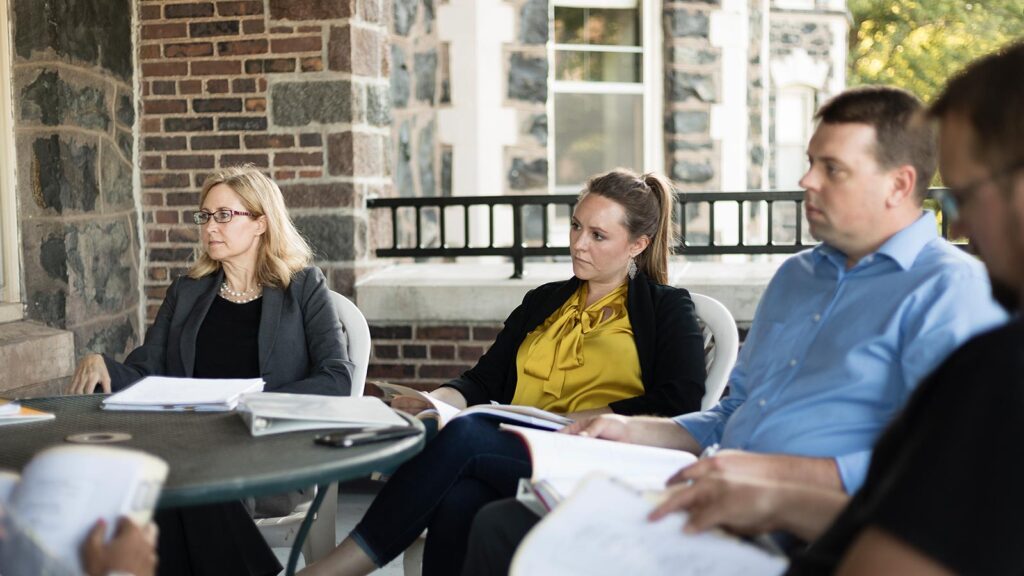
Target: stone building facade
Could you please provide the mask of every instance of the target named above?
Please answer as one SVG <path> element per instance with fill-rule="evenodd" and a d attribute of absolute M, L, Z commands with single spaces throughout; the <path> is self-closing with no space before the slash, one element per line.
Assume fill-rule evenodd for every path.
<path fill-rule="evenodd" d="M 334 290 L 353 295 L 359 279 L 386 264 L 373 258 L 373 248 L 390 243 L 392 224 L 386 214 L 366 210 L 369 197 L 545 193 L 553 191 L 553 20 L 555 0 L 11 0 L 0 11 L 10 24 L 13 52 L 7 56 L 14 149 L 6 153 L 16 174 L 10 191 L 0 185 L 0 200 L 15 198 L 17 234 L 0 249 L 17 257 L 17 290 L 4 289 L 0 323 L 14 306 L 25 321 L 0 324 L 0 358 L 22 358 L 4 343 L 49 351 L 49 362 L 0 362 L 6 365 L 44 365 L 52 371 L 12 379 L 33 392 L 58 390 L 79 355 L 90 350 L 120 357 L 139 343 L 171 280 L 185 271 L 194 257 L 199 231 L 190 220 L 204 176 L 220 167 L 251 162 L 278 180 L 297 225 L 310 240 Z M 813 103 L 842 87 L 845 29 L 842 2 L 822 0 L 636 0 L 644 19 L 644 59 L 659 66 L 644 89 L 648 141 L 643 169 L 666 171 L 685 189 L 736 189 L 774 185 L 778 87 L 811 87 Z M 374 318 L 375 362 L 416 366 L 406 379 L 436 382 L 472 362 L 497 324 L 396 323 Z M 0 219 L 1 231 L 11 232 L 11 219 Z M 63 343 L 39 346 L 42 337 Z"/>

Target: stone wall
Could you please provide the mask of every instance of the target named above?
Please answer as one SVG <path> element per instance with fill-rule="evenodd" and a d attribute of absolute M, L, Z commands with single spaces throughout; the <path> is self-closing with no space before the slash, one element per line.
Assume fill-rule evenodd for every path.
<path fill-rule="evenodd" d="M 141 153 L 142 188 L 148 263 L 145 275 L 148 315 L 152 319 L 168 285 L 193 260 L 199 229 L 190 221 L 204 177 L 213 168 L 250 163 L 263 169 L 279 182 L 295 223 L 315 248 L 317 264 L 324 268 L 333 289 L 350 294 L 356 278 L 372 266 L 367 249 L 369 224 L 364 199 L 369 195 L 391 195 L 387 164 L 391 119 L 387 30 L 391 0 L 316 1 L 311 0 L 152 1 L 141 3 L 139 53 L 143 102 Z"/>
<path fill-rule="evenodd" d="M 447 74 L 447 46 L 438 40 L 435 0 L 387 0 L 393 3 L 394 16 L 390 31 L 390 95 L 394 119 L 391 129 L 392 141 L 390 145 L 395 192 L 399 196 L 451 196 L 451 151 L 438 145 L 437 132 L 437 109 L 450 103 L 450 87 Z"/>
<path fill-rule="evenodd" d="M 139 247 L 138 208 L 133 191 L 133 168 L 135 115 L 132 18 L 133 6 L 131 0 L 12 0 L 14 52 L 13 77 L 18 202 L 23 249 L 24 284 L 28 318 L 74 332 L 76 352 L 95 351 L 121 355 L 139 341 L 138 310 Z"/>
<path fill-rule="evenodd" d="M 502 193 L 548 193 L 548 119 L 546 111 L 548 95 L 548 57 L 546 45 L 549 34 L 549 0 L 506 0 L 512 6 L 516 17 L 514 42 L 506 45 L 504 51 L 507 73 L 506 106 L 516 112 L 517 122 L 516 143 L 505 148 L 505 166 L 507 190 Z"/>
<path fill-rule="evenodd" d="M 712 105 L 720 100 L 718 74 L 720 50 L 712 46 L 710 39 L 710 13 L 718 7 L 718 1 L 676 1 L 668 0 L 664 3 L 665 73 L 665 113 L 666 169 L 681 190 L 709 190 L 718 187 L 718 155 L 710 134 L 710 115 Z"/>

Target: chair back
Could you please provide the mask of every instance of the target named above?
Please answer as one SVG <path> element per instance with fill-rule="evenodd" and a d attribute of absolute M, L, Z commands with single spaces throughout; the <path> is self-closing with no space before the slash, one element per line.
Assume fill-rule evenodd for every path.
<path fill-rule="evenodd" d="M 695 305 L 697 315 L 703 324 L 705 357 L 707 376 L 705 386 L 705 394 L 702 399 L 701 409 L 705 410 L 717 404 L 726 386 L 731 372 L 737 358 L 739 346 L 739 337 L 737 327 L 733 316 L 723 304 L 713 298 L 701 294 L 691 293 L 691 297 Z"/>
<path fill-rule="evenodd" d="M 349 358 L 355 365 L 351 386 L 351 396 L 355 397 L 363 395 L 371 349 L 371 340 L 368 324 L 364 316 L 352 301 L 337 292 L 331 291 L 332 301 L 339 319 L 344 328 L 347 337 Z"/>

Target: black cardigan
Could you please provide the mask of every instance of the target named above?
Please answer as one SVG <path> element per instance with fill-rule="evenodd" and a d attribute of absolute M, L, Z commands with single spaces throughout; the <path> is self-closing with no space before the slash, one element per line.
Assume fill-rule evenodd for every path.
<path fill-rule="evenodd" d="M 641 272 L 629 284 L 627 307 L 639 358 L 644 395 L 612 402 L 609 406 L 615 413 L 630 415 L 644 414 L 672 416 L 700 410 L 706 376 L 702 332 L 698 324 L 694 305 L 687 290 L 654 283 Z M 542 323 L 574 294 L 581 281 L 575 277 L 565 281 L 545 284 L 527 293 L 523 301 L 509 316 L 493 344 L 474 367 L 444 385 L 458 390 L 471 406 L 492 401 L 508 404 L 514 398 L 517 382 L 516 354 L 526 335 Z"/>

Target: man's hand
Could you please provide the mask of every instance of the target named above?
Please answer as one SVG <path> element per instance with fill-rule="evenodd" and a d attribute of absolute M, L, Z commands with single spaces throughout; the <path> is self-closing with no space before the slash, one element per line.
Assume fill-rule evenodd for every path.
<path fill-rule="evenodd" d="M 123 572 L 138 576 L 150 576 L 156 573 L 157 557 L 155 548 L 156 540 L 156 525 L 150 524 L 143 530 L 128 518 L 122 517 L 118 523 L 114 537 L 108 544 L 103 542 L 106 525 L 103 520 L 98 521 L 86 538 L 81 549 L 82 562 L 86 573 L 90 576 L 104 576 L 111 572 Z"/>
<path fill-rule="evenodd" d="M 779 530 L 786 531 L 808 542 L 817 539 L 835 519 L 850 498 L 840 490 L 825 489 L 808 485 L 740 475 L 735 473 L 714 471 L 701 476 L 692 483 L 678 483 L 666 489 L 666 499 L 650 513 L 649 519 L 656 520 L 676 511 L 689 512 L 689 519 L 685 527 L 686 532 L 696 532 L 721 527 L 740 534 L 750 535 Z"/>
<path fill-rule="evenodd" d="M 714 473 L 744 476 L 765 480 L 771 480 L 801 484 L 832 490 L 842 490 L 843 486 L 834 460 L 827 458 L 818 458 L 771 454 L 760 454 L 737 450 L 722 450 L 712 457 L 701 459 L 696 463 L 681 470 L 668 480 L 669 485 L 685 482 L 691 482 Z"/>
<path fill-rule="evenodd" d="M 71 383 L 66 391 L 67 394 L 91 394 L 95 389 L 99 384 L 105 393 L 111 393 L 111 379 L 103 358 L 100 354 L 89 354 L 84 357 L 78 365 Z"/>
<path fill-rule="evenodd" d="M 629 424 L 630 418 L 625 416 L 612 414 L 607 414 L 599 416 L 580 419 L 573 423 L 563 428 L 558 432 L 622 442 L 630 442 Z"/>
<path fill-rule="evenodd" d="M 690 518 L 684 528 L 685 532 L 694 533 L 717 527 L 723 527 L 740 534 L 753 535 L 776 529 L 776 515 L 778 511 L 777 484 L 773 482 L 729 473 L 715 472 L 701 476 L 694 484 L 682 483 L 673 485 L 666 490 L 666 499 L 650 513 L 649 519 L 655 521 L 675 511 L 687 511 Z"/>

